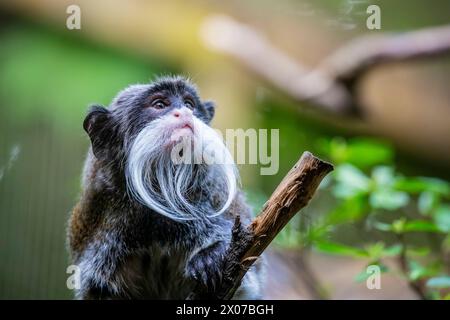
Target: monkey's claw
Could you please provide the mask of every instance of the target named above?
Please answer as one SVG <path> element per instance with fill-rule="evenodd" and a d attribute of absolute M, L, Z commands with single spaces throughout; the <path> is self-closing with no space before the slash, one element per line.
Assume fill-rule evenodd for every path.
<path fill-rule="evenodd" d="M 221 250 L 212 250 L 204 249 L 199 252 L 190 259 L 186 267 L 186 273 L 188 277 L 192 279 L 196 282 L 206 287 L 208 291 L 214 291 L 217 286 L 219 285 L 222 280 L 222 270 L 223 256 Z"/>

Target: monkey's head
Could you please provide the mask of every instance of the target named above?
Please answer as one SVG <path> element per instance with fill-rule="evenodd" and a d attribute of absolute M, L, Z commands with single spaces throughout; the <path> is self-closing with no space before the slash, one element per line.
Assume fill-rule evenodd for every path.
<path fill-rule="evenodd" d="M 107 109 L 100 106 L 93 106 L 86 117 L 83 125 L 91 140 L 94 155 L 100 163 L 114 169 L 114 174 L 123 175 L 129 195 L 134 199 L 157 212 L 174 220 L 186 220 L 221 214 L 228 208 L 235 196 L 238 174 L 232 158 L 221 137 L 209 124 L 214 115 L 214 103 L 201 101 L 193 84 L 181 77 L 162 77 L 149 84 L 133 85 L 120 92 Z M 212 202 L 205 201 L 210 188 L 222 189 L 223 198 Z"/>

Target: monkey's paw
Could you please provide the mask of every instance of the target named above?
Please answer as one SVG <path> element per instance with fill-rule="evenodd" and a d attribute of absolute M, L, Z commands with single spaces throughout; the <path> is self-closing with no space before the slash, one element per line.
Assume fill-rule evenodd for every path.
<path fill-rule="evenodd" d="M 186 272 L 187 276 L 199 284 L 205 286 L 208 291 L 214 291 L 217 286 L 219 285 L 222 280 L 222 271 L 224 247 L 220 244 L 201 250 L 188 261 L 186 268 Z"/>

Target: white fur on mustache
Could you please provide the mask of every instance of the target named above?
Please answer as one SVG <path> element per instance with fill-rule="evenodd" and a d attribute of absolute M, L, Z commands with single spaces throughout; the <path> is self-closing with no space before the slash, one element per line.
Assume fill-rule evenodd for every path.
<path fill-rule="evenodd" d="M 138 201 L 157 212 L 174 220 L 189 220 L 220 215 L 229 208 L 236 194 L 238 173 L 231 155 L 223 142 L 222 138 L 211 128 L 197 118 L 193 117 L 194 128 L 192 139 L 183 138 L 167 149 L 174 131 L 169 129 L 173 123 L 171 117 L 166 116 L 153 121 L 138 134 L 131 146 L 126 165 L 126 176 L 128 192 Z M 211 210 L 197 206 L 187 199 L 188 193 L 194 190 L 199 190 L 203 187 L 208 187 L 205 182 L 216 183 L 223 187 L 226 198 L 220 209 Z M 185 160 L 194 158 L 204 160 L 199 162 L 190 162 Z M 182 149 L 183 151 L 182 159 L 178 158 Z M 208 177 L 214 169 L 213 178 Z"/>

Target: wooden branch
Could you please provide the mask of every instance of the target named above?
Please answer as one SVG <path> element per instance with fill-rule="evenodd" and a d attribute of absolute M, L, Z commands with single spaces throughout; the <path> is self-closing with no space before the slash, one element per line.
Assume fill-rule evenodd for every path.
<path fill-rule="evenodd" d="M 384 63 L 431 57 L 450 53 L 450 26 L 437 27 L 399 34 L 391 34 L 379 36 L 366 36 L 352 41 L 338 50 L 316 68 L 307 67 L 289 57 L 279 49 L 275 47 L 260 33 L 249 26 L 238 22 L 229 17 L 223 16 L 212 16 L 206 22 L 203 29 L 203 39 L 206 45 L 215 50 L 229 55 L 237 59 L 253 72 L 298 101 L 311 103 L 319 109 L 338 114 L 349 115 L 355 115 L 361 113 L 358 98 L 353 89 L 356 82 L 372 68 L 380 64 Z"/>
<path fill-rule="evenodd" d="M 354 82 L 372 68 L 380 64 L 417 59 L 428 58 L 448 53 L 450 53 L 450 26 L 442 26 L 398 34 L 369 36 L 358 38 L 352 41 L 338 50 L 327 59 L 324 62 L 321 68 L 325 69 L 335 81 Z"/>
<path fill-rule="evenodd" d="M 279 49 L 272 46 L 264 36 L 249 26 L 240 23 L 227 16 L 213 16 L 205 21 L 202 32 L 204 43 L 212 49 L 229 55 L 235 58 L 254 73 L 260 76 L 271 84 L 295 99 L 299 101 L 311 101 L 325 110 L 340 113 L 346 113 L 351 97 L 343 86 L 336 84 L 324 74 L 313 73 L 311 69 L 292 59 Z"/>
<path fill-rule="evenodd" d="M 300 210 L 307 205 L 324 177 L 334 169 L 332 165 L 319 159 L 308 152 L 304 152 L 300 159 L 285 177 L 262 208 L 261 213 L 256 217 L 248 228 L 244 228 L 238 218 L 236 219 L 230 246 L 227 253 L 222 275 L 222 284 L 213 292 L 205 292 L 203 288 L 198 288 L 190 295 L 188 299 L 231 299 L 241 283 L 242 279 L 247 271 L 294 215 Z"/>

